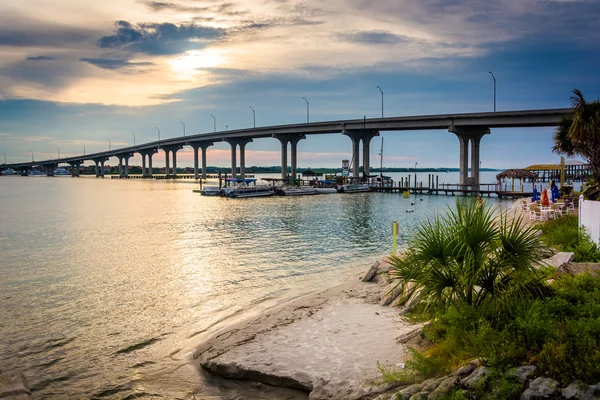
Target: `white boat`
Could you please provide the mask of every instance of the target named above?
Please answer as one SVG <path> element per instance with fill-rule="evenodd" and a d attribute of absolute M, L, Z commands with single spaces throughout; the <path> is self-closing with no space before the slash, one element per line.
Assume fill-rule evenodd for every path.
<path fill-rule="evenodd" d="M 31 170 L 28 172 L 28 176 L 46 176 L 47 174 L 45 172 L 38 170 Z"/>
<path fill-rule="evenodd" d="M 368 184 L 344 184 L 346 185 L 341 185 L 337 187 L 337 192 L 342 193 L 353 193 L 366 192 L 370 191 L 370 188 Z"/>
<path fill-rule="evenodd" d="M 217 186 L 204 186 L 203 188 L 199 190 L 200 194 L 204 196 L 218 196 L 220 192 L 221 189 Z"/>
<path fill-rule="evenodd" d="M 335 183 L 333 180 L 320 180 L 322 181 L 316 181 L 315 183 L 315 187 L 318 195 L 319 194 L 330 194 L 337 193 L 337 191 Z"/>
<path fill-rule="evenodd" d="M 316 190 L 317 194 L 332 194 L 337 193 L 337 189 L 334 187 L 318 187 L 314 190 Z"/>
<path fill-rule="evenodd" d="M 1 175 L 17 175 L 18 173 L 14 170 L 10 168 L 7 168 L 1 171 Z"/>
<path fill-rule="evenodd" d="M 70 175 L 70 174 L 67 169 L 61 167 L 54 169 L 54 174 L 57 175 L 61 176 Z"/>
<path fill-rule="evenodd" d="M 262 197 L 275 195 L 275 187 L 267 185 L 256 185 L 256 179 L 227 178 L 226 181 L 230 183 L 231 186 L 222 188 L 219 193 L 222 197 L 239 198 Z"/>
<path fill-rule="evenodd" d="M 296 196 L 309 195 L 313 195 L 317 194 L 317 189 L 313 187 L 281 187 L 276 190 L 277 194 L 285 196 Z"/>

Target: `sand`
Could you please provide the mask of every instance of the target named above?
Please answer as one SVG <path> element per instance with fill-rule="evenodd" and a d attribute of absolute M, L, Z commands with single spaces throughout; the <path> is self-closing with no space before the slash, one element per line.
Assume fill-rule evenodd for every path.
<path fill-rule="evenodd" d="M 407 347 L 396 340 L 419 327 L 403 321 L 398 308 L 381 306 L 377 303 L 386 291 L 387 279 L 379 279 L 379 283 L 362 283 L 357 275 L 356 279 L 330 289 L 307 295 L 269 309 L 258 316 L 224 329 L 199 346 L 194 355 L 194 363 L 207 369 L 212 373 L 228 378 L 252 380 L 276 386 L 283 386 L 309 392 L 309 399 L 368 399 L 389 388 L 383 381 L 377 366 L 378 362 L 386 367 L 394 367 L 407 359 Z"/>

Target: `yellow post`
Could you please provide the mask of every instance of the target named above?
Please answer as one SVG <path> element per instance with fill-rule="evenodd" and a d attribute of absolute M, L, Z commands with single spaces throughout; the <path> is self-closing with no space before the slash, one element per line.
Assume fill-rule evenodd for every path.
<path fill-rule="evenodd" d="M 397 245 L 398 227 L 398 223 L 395 219 L 392 223 L 392 228 L 393 242 L 393 246 L 392 253 L 395 257 L 396 253 Z"/>
<path fill-rule="evenodd" d="M 565 159 L 562 155 L 561 158 L 561 162 L 560 181 L 560 185 L 561 189 L 564 185 L 565 173 Z"/>

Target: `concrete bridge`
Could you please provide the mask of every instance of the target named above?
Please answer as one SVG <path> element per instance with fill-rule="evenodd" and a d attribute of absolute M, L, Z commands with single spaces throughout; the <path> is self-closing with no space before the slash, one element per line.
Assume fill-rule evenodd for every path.
<path fill-rule="evenodd" d="M 128 177 L 128 161 L 136 152 L 142 155 L 142 172 L 145 177 L 152 177 L 152 157 L 161 149 L 165 154 L 165 162 L 167 175 L 177 176 L 177 151 L 186 146 L 191 146 L 194 151 L 194 174 L 196 178 L 206 178 L 206 167 L 207 149 L 219 141 L 227 141 L 231 147 L 231 176 L 237 176 L 238 147 L 239 155 L 240 176 L 245 177 L 245 147 L 255 139 L 274 138 L 281 142 L 281 153 L 282 178 L 286 178 L 288 163 L 288 146 L 290 150 L 292 176 L 296 176 L 297 158 L 297 143 L 308 135 L 331 134 L 342 134 L 348 136 L 352 143 L 352 152 L 354 161 L 352 174 L 354 178 L 359 178 L 360 152 L 360 145 L 362 141 L 362 162 L 364 175 L 370 175 L 370 141 L 382 131 L 447 130 L 458 137 L 460 149 L 460 185 L 470 185 L 474 191 L 479 189 L 480 142 L 483 136 L 491 133 L 491 128 L 520 128 L 557 126 L 562 116 L 572 114 L 572 109 L 566 109 L 553 109 L 434 115 L 331 121 L 251 128 L 198 134 L 151 142 L 139 145 L 74 157 L 68 157 L 59 159 L 1 165 L 1 168 L 8 167 L 16 169 L 30 168 L 35 165 L 51 170 L 61 163 L 71 164 L 73 176 L 79 176 L 79 166 L 88 159 L 96 163 L 96 177 L 104 177 L 104 163 L 111 157 L 117 157 L 119 161 L 119 173 L 121 177 Z M 199 174 L 199 150 L 202 155 L 202 173 Z M 469 177 L 469 153 L 471 175 Z"/>

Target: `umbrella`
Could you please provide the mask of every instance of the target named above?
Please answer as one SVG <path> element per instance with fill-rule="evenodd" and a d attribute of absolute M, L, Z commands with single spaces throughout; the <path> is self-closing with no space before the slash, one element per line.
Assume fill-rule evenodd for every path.
<path fill-rule="evenodd" d="M 548 193 L 547 189 L 544 189 L 543 193 L 542 191 L 541 204 L 543 206 L 549 206 L 550 204 Z"/>
<path fill-rule="evenodd" d="M 557 186 L 555 184 L 552 189 L 553 195 L 553 199 L 556 200 L 560 198 L 560 192 Z"/>
<path fill-rule="evenodd" d="M 538 201 L 540 199 L 538 191 L 536 187 L 534 187 L 533 192 L 532 202 Z"/>

